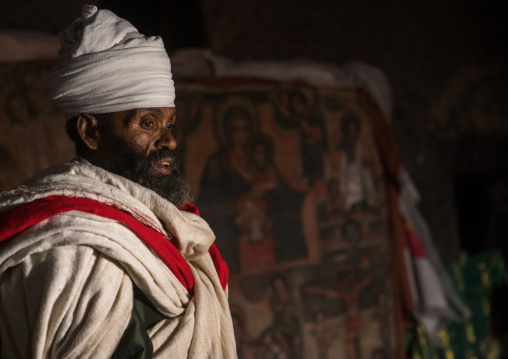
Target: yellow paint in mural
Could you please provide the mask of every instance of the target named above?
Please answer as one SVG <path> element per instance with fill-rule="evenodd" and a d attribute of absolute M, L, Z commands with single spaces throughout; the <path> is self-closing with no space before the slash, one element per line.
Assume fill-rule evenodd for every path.
<path fill-rule="evenodd" d="M 499 341 L 495 339 L 493 339 L 491 344 L 490 347 L 489 351 L 487 355 L 487 359 L 497 359 L 500 357 L 501 353 L 501 347 Z"/>
<path fill-rule="evenodd" d="M 457 263 L 452 265 L 452 270 L 454 274 L 456 285 L 459 291 L 462 292 L 465 290 L 465 282 L 463 279 L 462 274 L 462 270 Z"/>
<path fill-rule="evenodd" d="M 492 339 L 492 341 L 490 345 L 489 346 L 489 350 L 487 354 L 487 359 L 499 359 L 499 358 L 501 355 L 501 345 L 497 339 Z"/>
<path fill-rule="evenodd" d="M 465 328 L 467 340 L 471 343 L 475 343 L 477 340 L 474 329 L 473 325 L 470 323 L 468 323 Z M 471 359 L 473 359 L 472 357 Z"/>
<path fill-rule="evenodd" d="M 491 282 L 487 268 L 485 263 L 483 262 L 482 262 L 478 264 L 478 268 L 480 269 L 481 273 L 481 280 L 485 288 L 489 288 L 491 286 Z"/>
<path fill-rule="evenodd" d="M 483 303 L 483 308 L 485 315 L 490 316 L 490 311 L 491 307 L 490 306 L 490 302 L 488 298 L 484 298 Z"/>
<path fill-rule="evenodd" d="M 424 329 L 421 325 L 417 325 L 416 327 L 418 336 L 418 340 L 421 345 L 422 357 L 422 359 L 431 359 L 430 347 L 427 341 L 427 338 Z"/>
<path fill-rule="evenodd" d="M 439 335 L 443 343 L 444 350 L 445 356 L 446 359 L 455 359 L 455 357 L 451 348 L 450 347 L 450 339 L 448 333 L 444 330 L 440 330 L 439 333 Z"/>

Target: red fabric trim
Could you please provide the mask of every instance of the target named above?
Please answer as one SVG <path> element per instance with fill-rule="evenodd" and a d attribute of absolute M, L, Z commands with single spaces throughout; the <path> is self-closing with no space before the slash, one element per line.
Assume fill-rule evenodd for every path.
<path fill-rule="evenodd" d="M 404 246 L 409 249 L 412 254 L 414 258 L 427 258 L 426 252 L 418 237 L 412 228 L 410 228 L 406 227 L 405 229 L 404 227 Z"/>
<path fill-rule="evenodd" d="M 226 263 L 215 244 L 216 243 L 212 243 L 211 247 L 209 249 L 209 253 L 212 259 L 217 273 L 223 289 L 225 290 L 227 286 L 228 282 L 229 275 L 229 271 L 228 267 Z"/>
<path fill-rule="evenodd" d="M 171 241 L 163 235 L 155 230 L 145 225 L 127 213 L 116 208 L 91 199 L 60 196 L 49 196 L 44 198 L 35 200 L 27 204 L 2 213 L 0 220 L 0 241 L 5 240 L 38 223 L 54 215 L 72 210 L 76 210 L 96 215 L 117 221 L 122 222 L 157 253 L 168 267 L 188 291 L 192 293 L 194 287 L 193 274 L 188 264 Z"/>
<path fill-rule="evenodd" d="M 48 196 L 44 198 L 35 200 L 29 203 L 2 213 L 0 220 L 0 242 L 8 239 L 26 229 L 54 215 L 72 210 L 76 210 L 111 219 L 123 223 L 158 254 L 164 262 L 182 284 L 192 294 L 194 286 L 193 274 L 190 267 L 181 254 L 171 241 L 159 232 L 144 224 L 131 215 L 117 208 L 91 199 L 75 197 L 57 196 Z M 226 263 L 213 242 L 209 250 L 212 259 L 223 289 L 227 286 L 229 271 Z M 189 203 L 178 209 L 199 215 L 199 210 L 194 204 Z"/>
<path fill-rule="evenodd" d="M 229 277 L 229 270 L 225 261 L 221 255 L 214 242 L 209 249 L 209 253 L 212 259 L 219 278 L 223 289 L 226 289 Z M 198 208 L 192 203 L 190 202 L 178 208 L 181 210 L 192 213 L 196 215 L 200 216 Z"/>
<path fill-rule="evenodd" d="M 196 205 L 190 202 L 187 203 L 177 208 L 179 209 L 179 210 L 195 214 L 195 215 L 200 216 L 199 210 L 198 209 Z"/>

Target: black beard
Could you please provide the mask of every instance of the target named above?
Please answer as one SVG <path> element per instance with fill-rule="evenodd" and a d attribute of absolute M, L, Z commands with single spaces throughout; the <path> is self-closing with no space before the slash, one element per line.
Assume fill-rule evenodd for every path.
<path fill-rule="evenodd" d="M 114 136 L 109 139 L 113 153 L 113 163 L 109 171 L 115 174 L 122 176 L 147 188 L 152 190 L 178 207 L 192 200 L 191 190 L 180 169 L 179 163 L 175 159 L 171 165 L 171 175 L 166 175 L 155 172 L 154 165 L 158 160 L 169 157 L 175 158 L 175 151 L 164 147 L 147 155 L 134 149 L 124 139 Z"/>

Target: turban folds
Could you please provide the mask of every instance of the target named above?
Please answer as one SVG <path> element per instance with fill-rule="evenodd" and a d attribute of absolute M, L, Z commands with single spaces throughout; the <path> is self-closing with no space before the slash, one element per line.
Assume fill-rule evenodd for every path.
<path fill-rule="evenodd" d="M 52 71 L 42 77 L 42 86 L 48 96 L 52 98 L 58 108 L 69 118 L 84 113 L 98 114 L 139 108 L 162 107 L 174 107 L 175 90 L 172 78 L 170 61 L 160 37 L 146 37 L 127 21 L 118 17 L 109 10 L 98 10 L 95 6 L 85 5 L 83 9 L 81 18 L 76 19 L 65 31 L 61 37 L 60 61 Z"/>

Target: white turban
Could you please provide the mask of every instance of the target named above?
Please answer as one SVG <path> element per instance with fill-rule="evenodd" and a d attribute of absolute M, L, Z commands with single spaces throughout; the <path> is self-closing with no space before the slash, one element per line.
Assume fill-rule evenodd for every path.
<path fill-rule="evenodd" d="M 140 108 L 163 107 L 174 107 L 175 91 L 172 78 L 170 61 L 160 37 L 146 37 L 127 21 L 118 17 L 109 10 L 98 10 L 96 6 L 86 5 L 83 9 L 81 18 L 76 19 L 65 31 L 61 37 L 60 61 L 52 71 L 42 77 L 42 85 L 47 95 L 52 98 L 58 108 L 69 118 L 84 113 L 98 114 Z"/>

